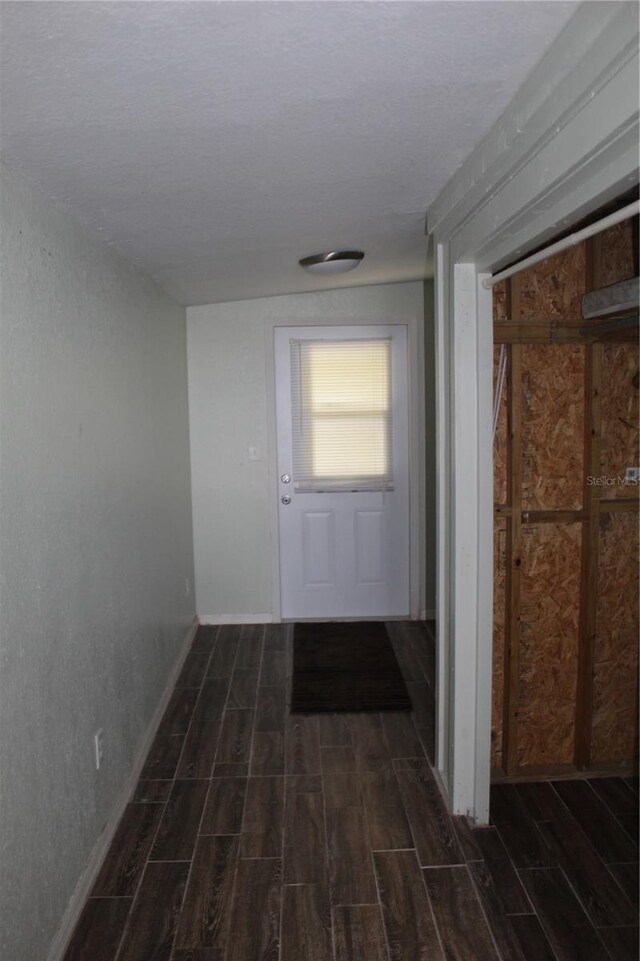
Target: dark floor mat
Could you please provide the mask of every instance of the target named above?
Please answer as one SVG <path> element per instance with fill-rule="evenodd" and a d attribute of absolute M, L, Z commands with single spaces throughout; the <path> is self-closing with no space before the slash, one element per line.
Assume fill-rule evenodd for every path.
<path fill-rule="evenodd" d="M 411 710 L 411 701 L 385 626 L 383 622 L 324 622 L 320 623 L 296 623 L 294 629 L 294 647 L 291 713 L 352 712 L 398 710 Z"/>

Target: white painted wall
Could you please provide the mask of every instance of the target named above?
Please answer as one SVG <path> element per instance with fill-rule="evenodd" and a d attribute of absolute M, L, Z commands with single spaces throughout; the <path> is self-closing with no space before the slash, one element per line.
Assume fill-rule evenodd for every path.
<path fill-rule="evenodd" d="M 425 600 L 424 607 L 429 616 L 434 616 L 436 607 L 436 430 L 435 337 L 434 286 L 433 278 L 424 281 L 424 354 L 425 388 L 424 396 L 425 410 L 425 429 L 423 434 L 425 451 L 424 515 L 425 520 L 424 543 Z"/>
<path fill-rule="evenodd" d="M 187 407 L 185 313 L 156 286 L 111 249 L 30 188 L 18 175 L 3 167 L 2 173 L 1 482 L 0 756 L 0 877 L 1 957 L 15 961 L 43 960 L 71 895 L 127 776 L 193 617 L 194 599 L 185 597 L 184 578 L 193 578 Z M 104 730 L 105 765 L 96 773 L 93 762 L 93 732 L 100 727 Z"/>
<path fill-rule="evenodd" d="M 273 613 L 271 540 L 269 526 L 270 455 L 276 453 L 268 450 L 265 330 L 269 320 L 293 324 L 312 320 L 322 324 L 333 320 L 417 318 L 423 327 L 423 284 L 418 282 L 306 293 L 187 308 L 192 481 L 197 612 L 201 617 L 269 619 Z M 248 446 L 260 447 L 261 460 L 248 460 Z"/>

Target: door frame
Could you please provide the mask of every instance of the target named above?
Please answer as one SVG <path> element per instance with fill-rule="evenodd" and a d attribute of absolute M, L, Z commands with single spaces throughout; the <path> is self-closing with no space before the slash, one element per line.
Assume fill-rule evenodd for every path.
<path fill-rule="evenodd" d="M 424 443 L 420 443 L 424 428 L 425 414 L 423 398 L 424 392 L 424 326 L 416 315 L 401 315 L 396 317 L 327 317 L 301 318 L 293 316 L 269 317 L 264 320 L 266 369 L 267 421 L 267 437 L 269 482 L 268 486 L 269 506 L 268 517 L 271 558 L 272 609 L 274 622 L 281 622 L 279 517 L 278 509 L 277 448 L 274 330 L 281 327 L 331 327 L 360 326 L 373 327 L 393 325 L 407 326 L 407 358 L 409 482 L 409 562 L 410 618 L 417 621 L 427 613 L 421 607 L 421 586 L 424 573 L 426 552 L 424 532 L 425 525 L 424 512 L 425 458 Z"/>
<path fill-rule="evenodd" d="M 491 293 L 482 285 L 487 276 L 544 244 L 638 182 L 638 17 L 635 3 L 582 4 L 481 144 L 475 149 L 427 210 L 427 225 L 435 245 L 437 432 L 437 626 L 438 704 L 436 764 L 452 811 L 487 824 L 489 814 L 493 568 L 492 524 L 493 504 L 492 451 L 492 324 Z"/>

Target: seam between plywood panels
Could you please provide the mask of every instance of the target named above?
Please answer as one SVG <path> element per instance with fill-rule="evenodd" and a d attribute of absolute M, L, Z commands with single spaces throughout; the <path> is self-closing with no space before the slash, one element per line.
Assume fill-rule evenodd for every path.
<path fill-rule="evenodd" d="M 589 764 L 591 757 L 593 675 L 594 648 L 596 631 L 600 513 L 600 488 L 589 482 L 589 476 L 594 477 L 599 474 L 601 457 L 601 406 L 602 346 L 589 344 L 585 348 L 585 391 L 583 507 L 588 517 L 583 521 L 580 599 L 580 616 L 575 726 L 575 763 L 579 770 Z M 591 290 L 600 287 L 602 274 L 602 236 L 598 235 L 586 243 L 585 290 Z"/>
<path fill-rule="evenodd" d="M 579 769 L 590 763 L 593 672 L 593 654 L 596 630 L 600 512 L 600 487 L 588 484 L 588 475 L 596 476 L 599 469 L 601 408 L 600 396 L 602 361 L 602 348 L 599 344 L 586 347 L 585 368 L 585 463 L 584 506 L 587 516 L 583 523 L 579 645 L 576 708 L 575 762 Z"/>

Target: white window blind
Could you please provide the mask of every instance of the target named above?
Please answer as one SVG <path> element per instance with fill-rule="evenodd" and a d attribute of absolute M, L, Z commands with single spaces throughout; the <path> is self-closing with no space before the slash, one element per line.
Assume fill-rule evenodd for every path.
<path fill-rule="evenodd" d="M 293 476 L 296 489 L 312 491 L 392 489 L 391 356 L 391 338 L 331 341 L 291 340 Z"/>

